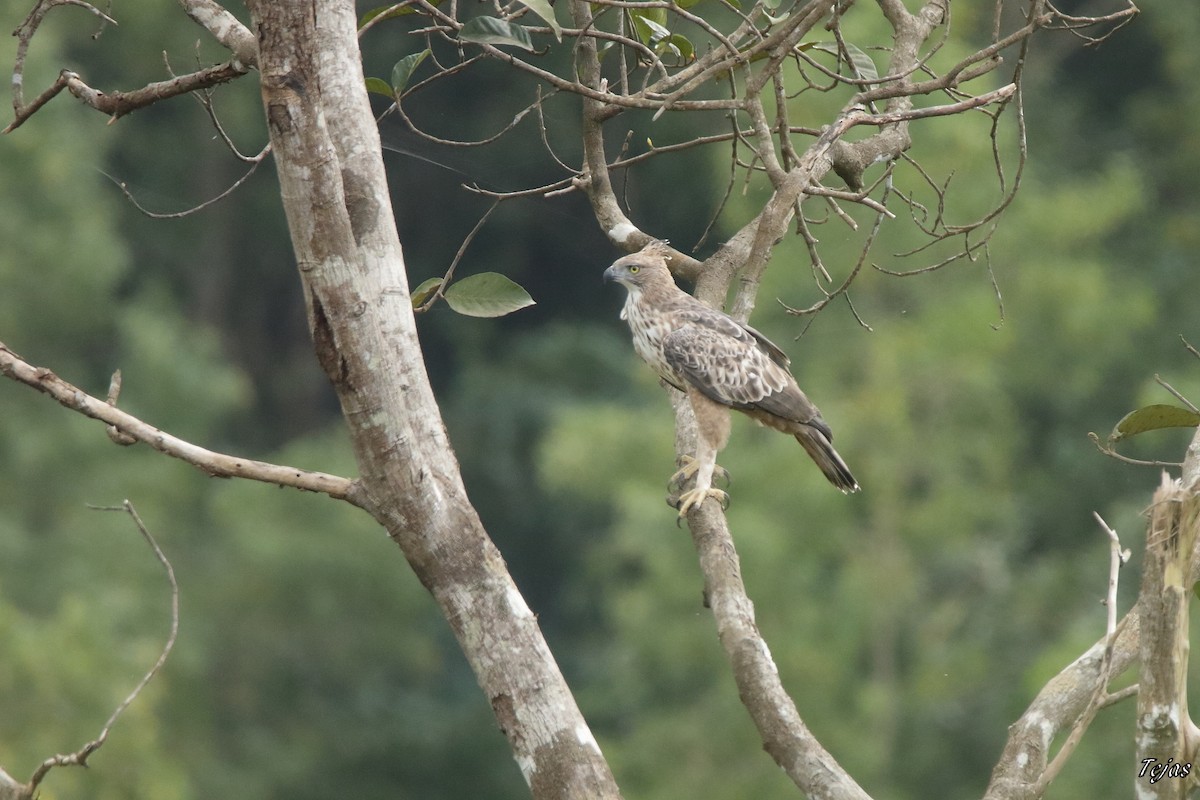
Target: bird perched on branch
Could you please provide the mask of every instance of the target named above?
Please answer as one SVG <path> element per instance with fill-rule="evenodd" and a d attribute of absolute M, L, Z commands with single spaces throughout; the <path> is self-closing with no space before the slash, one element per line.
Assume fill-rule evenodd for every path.
<path fill-rule="evenodd" d="M 757 331 L 706 305 L 677 287 L 667 267 L 667 250 L 656 243 L 618 260 L 604 272 L 604 279 L 622 284 L 629 291 L 621 316 L 631 328 L 635 350 L 665 382 L 686 393 L 696 418 L 698 435 L 695 458 L 684 458 L 683 467 L 672 476 L 670 486 L 680 486 L 694 475 L 695 487 L 680 496 L 679 516 L 711 496 L 726 505 L 729 495 L 711 486 L 717 453 L 726 445 L 730 430 L 729 407 L 743 412 L 761 424 L 793 435 L 833 485 L 845 493 L 858 491 L 860 487 L 845 462 L 831 445 L 832 432 L 815 405 L 807 398 L 790 372 L 787 354 Z"/>

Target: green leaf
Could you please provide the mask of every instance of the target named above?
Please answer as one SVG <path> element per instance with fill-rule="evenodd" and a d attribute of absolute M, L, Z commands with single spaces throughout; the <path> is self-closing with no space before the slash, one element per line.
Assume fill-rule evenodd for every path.
<path fill-rule="evenodd" d="M 413 73 L 422 61 L 430 54 L 430 50 L 426 48 L 418 53 L 411 54 L 397 61 L 393 67 L 391 78 L 391 87 L 397 99 L 403 93 Z"/>
<path fill-rule="evenodd" d="M 487 272 L 470 276 L 455 282 L 444 292 L 443 296 L 452 309 L 461 314 L 476 317 L 499 317 L 531 305 L 535 302 L 523 288 L 499 273 Z"/>
<path fill-rule="evenodd" d="M 655 45 L 655 50 L 660 56 L 667 52 L 674 56 L 678 63 L 686 63 L 694 60 L 694 46 L 686 37 L 680 34 L 673 34 Z"/>
<path fill-rule="evenodd" d="M 556 19 L 553 5 L 547 0 L 521 0 L 519 1 L 538 16 L 545 20 L 554 32 L 556 39 L 561 42 L 562 38 L 562 30 L 560 25 Z"/>
<path fill-rule="evenodd" d="M 1154 404 L 1133 411 L 1120 420 L 1109 437 L 1110 444 L 1148 431 L 1171 428 L 1195 427 L 1200 424 L 1200 415 L 1189 409 L 1163 404 Z"/>
<path fill-rule="evenodd" d="M 671 36 L 671 32 L 666 26 L 666 8 L 632 9 L 629 15 L 636 34 L 642 43 L 652 45 Z"/>
<path fill-rule="evenodd" d="M 865 52 L 851 43 L 846 42 L 846 54 L 857 78 L 874 81 L 879 77 L 878 71 L 872 58 Z M 840 55 L 838 44 L 830 42 L 809 42 L 799 45 L 798 49 L 805 50 L 813 49 L 828 53 L 836 57 Z"/>
<path fill-rule="evenodd" d="M 846 41 L 846 48 L 853 66 L 859 78 L 873 81 L 879 79 L 879 73 L 873 60 L 867 53 L 856 46 L 852 43 Z"/>
<path fill-rule="evenodd" d="M 424 281 L 413 290 L 410 297 L 411 303 L 414 308 L 419 307 L 429 300 L 429 299 L 443 283 L 443 277 L 433 277 Z"/>
<path fill-rule="evenodd" d="M 392 100 L 395 100 L 395 95 L 387 81 L 376 77 L 368 77 L 365 81 L 368 92 L 382 95 L 387 97 Z"/>
<path fill-rule="evenodd" d="M 500 46 L 507 45 L 515 46 L 530 51 L 535 50 L 528 30 L 521 26 L 494 17 L 477 16 L 465 23 L 459 32 L 459 39 L 466 42 L 483 43 Z"/>

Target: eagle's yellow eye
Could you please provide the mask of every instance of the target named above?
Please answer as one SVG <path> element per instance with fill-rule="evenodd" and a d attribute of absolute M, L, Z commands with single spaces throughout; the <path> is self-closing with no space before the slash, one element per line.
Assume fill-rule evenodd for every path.
<path fill-rule="evenodd" d="M 634 265 L 629 267 L 629 271 L 631 274 L 635 274 L 640 271 L 640 267 L 635 265 Z"/>

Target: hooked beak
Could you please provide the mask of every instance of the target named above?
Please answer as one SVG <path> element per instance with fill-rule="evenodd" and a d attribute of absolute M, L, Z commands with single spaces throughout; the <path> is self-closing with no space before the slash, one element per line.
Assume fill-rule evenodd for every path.
<path fill-rule="evenodd" d="M 603 274 L 604 283 L 616 281 L 617 277 L 616 265 L 614 264 L 605 270 Z"/>

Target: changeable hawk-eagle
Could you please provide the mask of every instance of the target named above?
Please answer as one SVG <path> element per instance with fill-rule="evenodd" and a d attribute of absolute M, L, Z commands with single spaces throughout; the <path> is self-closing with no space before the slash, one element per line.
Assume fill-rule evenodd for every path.
<path fill-rule="evenodd" d="M 815 405 L 807 398 L 788 369 L 789 359 L 783 351 L 759 332 L 710 307 L 677 287 L 666 265 L 664 249 L 653 244 L 638 253 L 620 258 L 604 272 L 605 280 L 621 283 L 629 292 L 620 317 L 629 323 L 636 352 L 668 383 L 687 394 L 697 420 L 698 436 L 696 456 L 671 478 L 673 486 L 695 474 L 695 486 L 680 497 L 679 516 L 710 496 L 726 504 L 726 493 L 711 486 L 717 453 L 726 445 L 730 428 L 728 409 L 733 408 L 774 429 L 793 435 L 833 485 L 846 493 L 860 489 L 848 467 L 831 444 L 832 432 Z"/>

